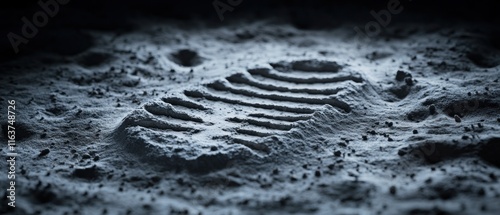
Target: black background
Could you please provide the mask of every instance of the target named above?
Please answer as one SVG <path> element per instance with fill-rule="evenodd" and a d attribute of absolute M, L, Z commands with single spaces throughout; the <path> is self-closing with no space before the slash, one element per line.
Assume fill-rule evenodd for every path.
<path fill-rule="evenodd" d="M 233 11 L 224 13 L 224 21 L 220 21 L 213 4 L 213 0 L 196 1 L 192 0 L 163 1 L 159 0 L 110 0 L 106 1 L 98 0 L 72 0 L 66 5 L 61 6 L 57 15 L 49 20 L 48 24 L 39 32 L 43 35 L 44 29 L 68 29 L 76 31 L 89 29 L 107 31 L 127 31 L 133 29 L 132 22 L 146 18 L 158 18 L 178 20 L 202 20 L 215 25 L 224 25 L 244 18 L 248 21 L 257 20 L 261 18 L 276 17 L 286 20 L 296 27 L 302 29 L 313 29 L 333 27 L 345 22 L 356 22 L 361 24 L 374 20 L 369 11 L 378 11 L 387 8 L 387 3 L 391 0 L 377 0 L 331 1 L 322 0 L 310 1 L 288 0 L 242 0 L 241 4 L 235 6 Z M 492 26 L 500 26 L 500 1 L 479 0 L 469 1 L 445 0 L 426 1 L 416 0 L 399 0 L 404 8 L 403 12 L 392 18 L 392 22 L 445 23 L 457 24 L 466 23 L 492 24 Z M 41 10 L 37 1 L 10 1 L 1 3 L 0 16 L 0 61 L 6 61 L 32 52 L 37 49 L 44 50 L 44 45 L 37 45 L 39 35 L 30 41 L 30 50 L 24 50 L 18 54 L 14 54 L 6 34 L 10 32 L 19 34 L 23 24 L 20 18 L 25 17 L 31 19 L 34 13 Z M 74 39 L 70 36 L 64 35 L 57 39 Z M 226 0 L 218 0 L 225 3 Z"/>

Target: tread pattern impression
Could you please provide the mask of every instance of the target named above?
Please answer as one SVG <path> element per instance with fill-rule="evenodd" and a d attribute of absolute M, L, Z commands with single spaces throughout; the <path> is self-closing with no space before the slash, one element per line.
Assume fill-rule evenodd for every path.
<path fill-rule="evenodd" d="M 292 129 L 297 122 L 309 120 L 315 112 L 325 105 L 329 105 L 343 112 L 350 112 L 351 108 L 348 104 L 338 99 L 337 95 L 345 89 L 347 84 L 363 83 L 363 79 L 359 75 L 355 75 L 342 71 L 342 67 L 335 62 L 311 60 L 283 62 L 270 64 L 272 68 L 251 69 L 245 72 L 233 74 L 210 82 L 197 87 L 184 89 L 155 101 L 149 102 L 133 112 L 126 117 L 116 132 L 117 136 L 135 151 L 148 150 L 158 150 L 168 158 L 177 158 L 177 160 L 193 161 L 202 156 L 216 156 L 224 155 L 229 158 L 232 152 L 244 149 L 253 154 L 265 154 L 270 152 L 270 147 L 259 142 L 261 138 L 284 133 Z"/>

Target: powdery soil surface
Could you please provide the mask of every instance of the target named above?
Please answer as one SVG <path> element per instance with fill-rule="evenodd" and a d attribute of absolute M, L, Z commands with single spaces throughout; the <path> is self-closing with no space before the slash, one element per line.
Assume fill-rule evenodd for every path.
<path fill-rule="evenodd" d="M 487 26 L 419 25 L 390 26 L 383 34 L 369 40 L 357 40 L 350 24 L 327 30 L 299 30 L 281 21 L 267 21 L 234 23 L 221 28 L 196 22 L 149 22 L 124 33 L 112 33 L 104 31 L 57 31 L 58 36 L 67 34 L 76 39 L 68 42 L 46 41 L 52 51 L 2 63 L 0 101 L 7 107 L 7 100 L 16 99 L 17 181 L 16 211 L 8 211 L 3 201 L 1 213 L 14 214 L 281 214 L 497 214 L 500 209 L 500 133 L 500 90 L 498 82 L 500 75 L 500 37 Z M 5 140 L 6 111 L 1 111 L 0 118 Z M 7 172 L 1 170 L 0 183 L 6 184 Z M 3 158 L 0 165 L 7 166 Z"/>

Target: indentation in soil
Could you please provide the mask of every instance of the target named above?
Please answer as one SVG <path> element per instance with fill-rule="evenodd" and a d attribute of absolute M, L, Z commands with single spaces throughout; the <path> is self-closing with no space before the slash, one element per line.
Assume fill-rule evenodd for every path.
<path fill-rule="evenodd" d="M 192 67 L 197 66 L 203 63 L 203 58 L 199 56 L 199 54 L 195 51 L 188 49 L 182 49 L 177 51 L 170 54 L 169 57 L 170 60 L 179 65 L 185 67 Z"/>

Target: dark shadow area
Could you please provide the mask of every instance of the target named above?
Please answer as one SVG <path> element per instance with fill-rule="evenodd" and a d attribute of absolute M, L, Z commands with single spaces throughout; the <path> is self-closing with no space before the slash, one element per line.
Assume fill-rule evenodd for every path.
<path fill-rule="evenodd" d="M 82 1 L 59 1 L 66 3 L 54 5 L 55 0 L 40 1 L 46 4 L 39 4 L 38 0 L 5 2 L 0 9 L 0 34 L 2 38 L 0 42 L 0 61 L 8 61 L 18 57 L 39 51 L 47 51 L 62 55 L 72 55 L 80 53 L 92 45 L 92 38 L 80 31 L 85 30 L 113 31 L 117 33 L 131 31 L 143 18 L 159 18 L 182 21 L 200 19 L 215 25 L 223 25 L 239 19 L 256 20 L 263 18 L 276 17 L 283 18 L 299 29 L 314 29 L 331 28 L 347 22 L 367 23 L 379 19 L 388 20 L 392 23 L 405 22 L 413 22 L 432 23 L 447 22 L 452 24 L 472 22 L 489 23 L 499 23 L 499 14 L 497 10 L 500 6 L 500 2 L 483 0 L 475 1 L 428 1 L 388 0 L 370 1 L 366 0 L 348 1 L 334 1 L 319 0 L 306 2 L 297 0 L 291 1 L 280 0 L 262 1 L 226 1 L 222 0 L 210 1 L 197 1 L 193 0 L 181 1 L 164 1 L 154 0 L 134 1 L 130 0 L 122 1 L 115 0 L 103 1 L 94 0 Z M 496 65 L 476 54 L 472 53 L 469 57 L 480 66 L 489 67 Z M 393 14 L 387 18 L 383 11 L 387 11 L 391 2 L 396 2 L 404 12 Z M 28 38 L 22 32 L 26 24 L 36 28 L 33 38 Z M 498 38 L 492 35 L 491 42 L 494 47 L 499 47 Z M 13 33 L 25 39 L 9 37 L 8 33 Z M 12 43 L 19 43 L 17 54 Z M 46 11 L 45 15 L 39 13 Z"/>

